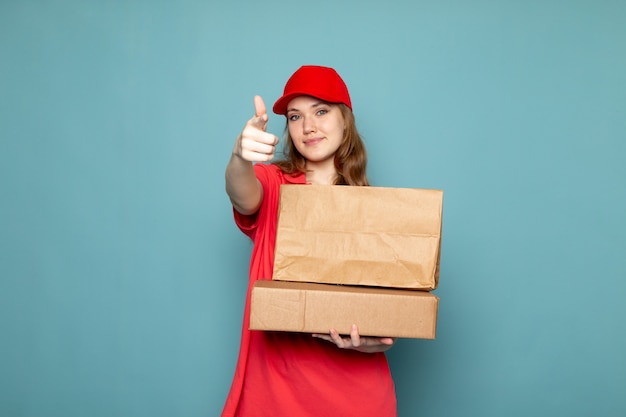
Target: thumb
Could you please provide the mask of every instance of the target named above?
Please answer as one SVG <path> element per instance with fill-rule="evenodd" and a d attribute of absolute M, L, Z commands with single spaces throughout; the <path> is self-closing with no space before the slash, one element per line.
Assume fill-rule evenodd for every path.
<path fill-rule="evenodd" d="M 265 131 L 267 123 L 268 118 L 265 104 L 261 96 L 256 95 L 254 99 L 255 114 L 254 125 L 261 129 Z"/>

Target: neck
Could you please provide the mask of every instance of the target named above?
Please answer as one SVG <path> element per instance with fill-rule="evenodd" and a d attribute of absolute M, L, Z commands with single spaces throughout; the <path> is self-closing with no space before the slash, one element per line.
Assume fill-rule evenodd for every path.
<path fill-rule="evenodd" d="M 308 184 L 319 185 L 333 185 L 337 174 L 335 169 L 333 160 L 331 158 L 330 163 L 313 163 L 307 160 L 306 169 L 306 181 Z"/>

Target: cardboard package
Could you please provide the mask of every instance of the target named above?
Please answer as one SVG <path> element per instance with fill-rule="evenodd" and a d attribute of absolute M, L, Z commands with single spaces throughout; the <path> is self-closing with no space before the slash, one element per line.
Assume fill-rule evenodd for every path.
<path fill-rule="evenodd" d="M 438 297 L 429 292 L 369 287 L 358 287 L 324 284 L 272 281 L 256 281 L 252 290 L 250 317 L 250 330 L 270 330 L 315 333 L 328 333 L 331 328 L 335 328 L 340 334 L 349 334 L 351 325 L 357 323 L 360 335 L 435 339 L 438 304 Z"/>
<path fill-rule="evenodd" d="M 431 190 L 406 188 L 282 185 L 281 189 L 273 280 L 401 288 L 429 291 L 438 286 L 441 238 L 443 191 Z"/>

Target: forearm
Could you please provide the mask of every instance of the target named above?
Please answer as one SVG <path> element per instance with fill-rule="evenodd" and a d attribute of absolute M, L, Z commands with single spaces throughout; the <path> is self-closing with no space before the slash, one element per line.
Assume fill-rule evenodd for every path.
<path fill-rule="evenodd" d="M 363 343 L 358 347 L 354 349 L 362 352 L 369 353 L 385 352 L 389 350 L 395 343 L 395 338 L 367 338 L 372 340 L 371 344 L 367 343 Z M 382 339 L 384 339 L 385 343 L 382 342 Z M 365 339 L 364 337 L 360 339 Z"/>
<path fill-rule="evenodd" d="M 262 199 L 262 188 L 255 174 L 252 162 L 244 160 L 239 156 L 233 153 L 227 166 L 225 175 L 226 183 L 226 191 L 235 209 L 242 214 L 254 214 L 258 209 Z"/>
<path fill-rule="evenodd" d="M 313 337 L 315 337 L 323 339 L 333 343 L 338 347 L 344 349 L 351 349 L 369 353 L 384 352 L 390 349 L 395 344 L 396 338 L 388 337 L 364 337 L 359 335 L 358 328 L 355 324 L 353 324 L 349 336 L 342 336 L 334 329 L 330 330 L 329 334 L 313 334 Z"/>

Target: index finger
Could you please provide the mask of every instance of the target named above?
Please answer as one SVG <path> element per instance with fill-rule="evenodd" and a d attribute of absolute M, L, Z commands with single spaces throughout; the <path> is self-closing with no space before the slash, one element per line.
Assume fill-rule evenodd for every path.
<path fill-rule="evenodd" d="M 255 112 L 255 116 L 250 120 L 250 123 L 257 128 L 265 131 L 268 119 L 268 117 L 266 113 L 266 109 L 265 104 L 263 100 L 260 96 L 255 96 L 254 99 Z"/>
<path fill-rule="evenodd" d="M 262 97 L 258 95 L 254 97 L 255 115 L 255 116 L 260 117 L 266 114 L 266 107 Z"/>

